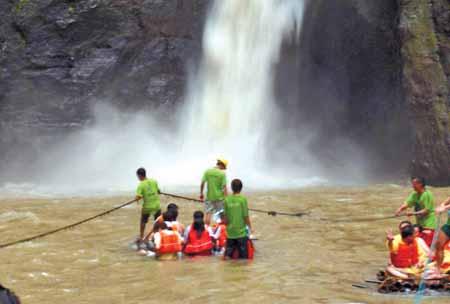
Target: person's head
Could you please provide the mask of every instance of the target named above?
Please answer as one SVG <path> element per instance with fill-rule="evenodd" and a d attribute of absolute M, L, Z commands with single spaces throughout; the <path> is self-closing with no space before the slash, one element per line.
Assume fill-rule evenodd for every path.
<path fill-rule="evenodd" d="M 417 192 L 423 192 L 426 186 L 426 182 L 424 178 L 422 177 L 413 177 L 411 180 L 412 185 L 413 189 Z"/>
<path fill-rule="evenodd" d="M 410 221 L 404 220 L 405 221 L 401 221 L 398 227 L 401 232 L 405 227 L 412 226 L 412 223 Z"/>
<path fill-rule="evenodd" d="M 142 168 L 137 169 L 136 174 L 139 180 L 141 180 L 141 181 L 145 179 L 146 177 L 146 171 L 145 169 L 141 167 Z"/>
<path fill-rule="evenodd" d="M 401 236 L 403 241 L 408 244 L 412 243 L 414 240 L 415 234 L 414 227 L 412 226 L 406 226 L 401 232 Z"/>
<path fill-rule="evenodd" d="M 193 224 L 192 228 L 197 232 L 197 236 L 200 237 L 202 232 L 205 230 L 204 215 L 205 214 L 201 211 L 195 211 L 193 215 Z"/>
<path fill-rule="evenodd" d="M 223 170 L 226 170 L 228 165 L 228 161 L 222 158 L 220 158 L 218 159 L 217 160 L 216 166 L 220 169 Z"/>
<path fill-rule="evenodd" d="M 422 226 L 418 224 L 415 224 L 413 225 L 416 235 L 419 235 L 422 231 L 423 233 L 423 228 Z"/>
<path fill-rule="evenodd" d="M 177 210 L 178 212 L 178 207 L 177 205 L 173 203 L 169 203 L 167 206 L 167 210 Z"/>
<path fill-rule="evenodd" d="M 167 211 L 162 214 L 163 220 L 163 221 L 167 221 L 169 222 L 173 221 L 173 215 L 171 211 L 169 210 Z"/>
<path fill-rule="evenodd" d="M 241 180 L 239 179 L 234 179 L 233 181 L 232 179 L 231 186 L 231 190 L 232 188 L 233 193 L 240 193 L 242 191 L 243 185 Z"/>

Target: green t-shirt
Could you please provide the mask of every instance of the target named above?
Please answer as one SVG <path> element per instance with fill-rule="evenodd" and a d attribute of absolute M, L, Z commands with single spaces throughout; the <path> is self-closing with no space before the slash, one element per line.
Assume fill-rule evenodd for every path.
<path fill-rule="evenodd" d="M 424 209 L 428 209 L 428 214 L 424 217 L 416 216 L 416 220 L 417 224 L 421 225 L 423 228 L 436 229 L 436 219 L 434 209 L 435 205 L 434 204 L 434 198 L 431 192 L 426 190 L 420 195 L 414 191 L 409 196 L 406 201 L 408 206 L 415 209 L 415 211 L 419 211 Z"/>
<path fill-rule="evenodd" d="M 203 176 L 202 181 L 207 183 L 207 201 L 220 201 L 224 200 L 224 192 L 223 190 L 226 185 L 226 176 L 224 171 L 217 168 L 213 168 L 206 170 Z"/>
<path fill-rule="evenodd" d="M 160 210 L 159 188 L 156 180 L 150 179 L 146 179 L 141 181 L 138 186 L 136 192 L 137 195 L 142 197 L 144 202 L 142 207 L 143 213 L 152 213 Z"/>
<path fill-rule="evenodd" d="M 225 197 L 224 206 L 224 214 L 227 219 L 227 237 L 230 239 L 235 239 L 242 238 L 247 236 L 246 228 L 246 224 L 244 218 L 248 216 L 248 205 L 247 200 L 244 196 L 240 195 L 233 195 Z"/>

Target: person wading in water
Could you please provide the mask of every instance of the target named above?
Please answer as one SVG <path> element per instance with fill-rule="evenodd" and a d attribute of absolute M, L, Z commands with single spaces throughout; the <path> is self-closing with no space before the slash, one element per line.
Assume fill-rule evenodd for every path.
<path fill-rule="evenodd" d="M 227 169 L 228 161 L 224 159 L 218 159 L 217 162 L 216 167 L 209 169 L 204 172 L 200 188 L 200 200 L 204 201 L 204 190 L 205 182 L 207 185 L 207 192 L 205 204 L 205 214 L 206 212 L 205 223 L 209 226 L 211 222 L 211 218 L 212 214 L 220 212 L 223 208 L 223 203 L 224 199 L 227 195 L 227 185 L 226 176 L 224 171 Z"/>
<path fill-rule="evenodd" d="M 136 173 L 138 178 L 140 182 L 138 185 L 136 192 L 136 200 L 137 202 L 142 199 L 143 203 L 140 222 L 140 236 L 137 242 L 140 243 L 143 241 L 145 229 L 150 216 L 153 215 L 155 220 L 161 215 L 160 199 L 159 198 L 160 191 L 156 180 L 147 178 L 146 175 L 146 170 L 143 168 L 139 168 Z"/>
<path fill-rule="evenodd" d="M 425 179 L 417 177 L 412 179 L 412 186 L 414 190 L 409 196 L 405 202 L 398 209 L 395 214 L 399 217 L 407 208 L 414 208 L 414 212 L 407 212 L 406 215 L 409 216 L 415 216 L 417 224 L 421 226 L 424 230 L 428 230 L 427 237 L 424 239 L 428 246 L 431 246 L 432 241 L 436 224 L 436 220 L 434 208 L 435 208 L 434 198 L 431 192 L 425 188 L 426 186 Z"/>

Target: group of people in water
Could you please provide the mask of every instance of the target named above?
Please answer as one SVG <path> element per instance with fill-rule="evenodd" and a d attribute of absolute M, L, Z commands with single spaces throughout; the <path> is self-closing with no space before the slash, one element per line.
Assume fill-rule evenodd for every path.
<path fill-rule="evenodd" d="M 385 271 L 392 276 L 402 279 L 421 277 L 424 273 L 427 278 L 441 278 L 450 273 L 450 196 L 436 208 L 432 193 L 426 188 L 426 184 L 424 178 L 412 178 L 412 183 L 413 191 L 402 205 L 396 211 L 397 216 L 407 215 L 408 217 L 415 216 L 416 220 L 416 225 L 407 220 L 401 221 L 398 228 L 400 233 L 394 235 L 391 229 L 387 231 L 386 243 L 390 253 L 390 261 Z M 448 220 L 441 228 L 439 217 L 444 212 L 448 212 Z M 412 208 L 414 211 L 407 211 Z"/>
<path fill-rule="evenodd" d="M 232 194 L 228 196 L 225 171 L 229 162 L 224 159 L 218 159 L 215 167 L 204 171 L 200 187 L 200 200 L 204 201 L 205 213 L 199 210 L 194 212 L 192 224 L 186 227 L 178 222 L 178 206 L 173 203 L 168 204 L 166 212 L 161 213 L 160 192 L 157 181 L 147 177 L 145 168 L 139 168 L 136 173 L 139 183 L 136 192 L 136 201 L 143 201 L 140 223 L 140 235 L 137 241 L 139 255 L 154 256 L 161 260 L 177 259 L 180 255 L 189 256 L 208 256 L 214 254 L 223 255 L 225 259 L 229 258 L 238 259 L 251 259 L 253 255 L 253 246 L 250 236 L 252 232 L 252 227 L 249 215 L 247 198 L 241 194 L 243 186 L 242 181 L 235 178 L 231 183 Z M 147 225 L 151 216 L 155 219 L 146 232 Z M 205 185 L 206 187 L 206 201 L 204 195 Z"/>

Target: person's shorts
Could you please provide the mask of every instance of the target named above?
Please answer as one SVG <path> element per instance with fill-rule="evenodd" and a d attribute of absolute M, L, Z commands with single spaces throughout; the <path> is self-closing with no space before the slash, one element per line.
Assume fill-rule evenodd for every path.
<path fill-rule="evenodd" d="M 222 201 L 205 201 L 205 212 L 210 214 L 220 212 L 222 209 L 223 211 L 224 203 L 223 201 Z"/>
<path fill-rule="evenodd" d="M 232 239 L 227 239 L 225 252 L 225 256 L 229 258 L 233 258 L 246 259 L 248 258 L 248 239 L 249 238 L 245 237 L 244 238 Z M 235 250 L 237 253 L 236 257 L 234 254 Z"/>
<path fill-rule="evenodd" d="M 161 215 L 161 210 L 159 210 L 155 212 L 144 212 L 144 210 L 143 209 L 141 216 L 141 224 L 146 224 L 148 222 L 149 218 L 153 213 L 154 217 L 154 221 L 155 220 Z"/>
<path fill-rule="evenodd" d="M 446 234 L 447 238 L 450 238 L 450 224 L 446 224 L 442 227 L 442 231 Z"/>

